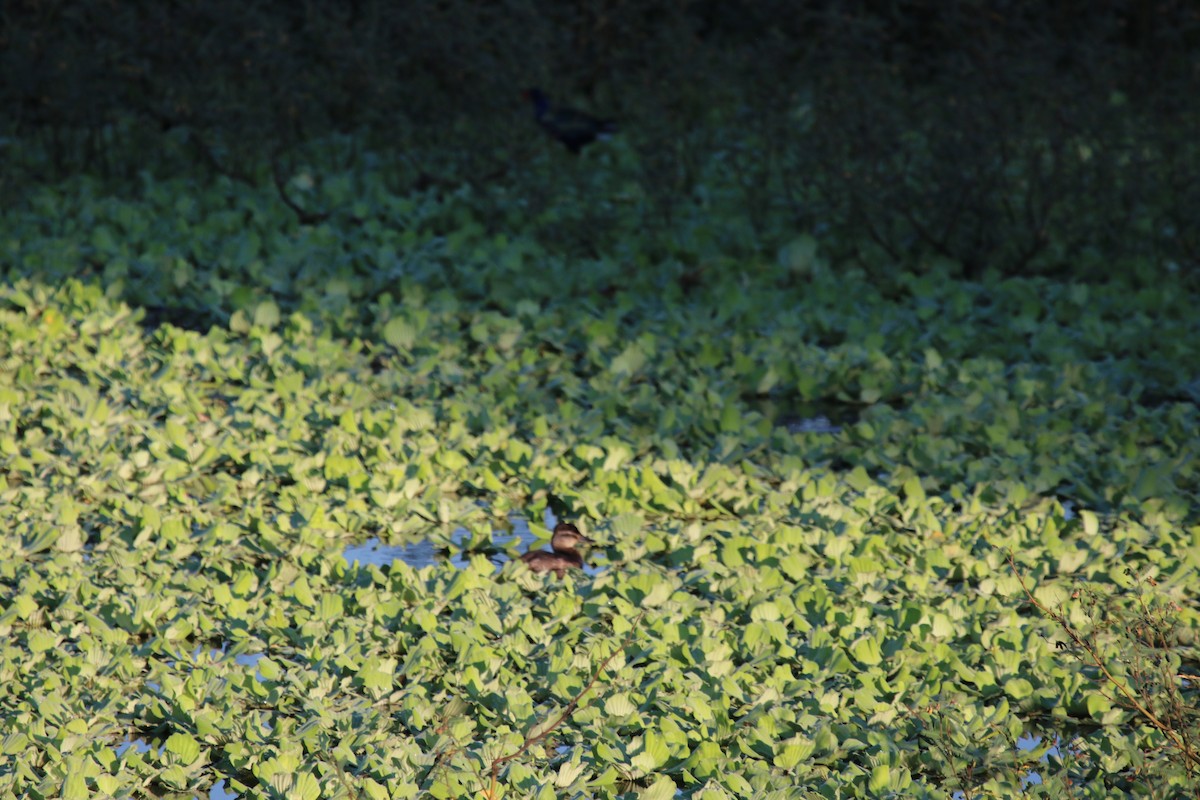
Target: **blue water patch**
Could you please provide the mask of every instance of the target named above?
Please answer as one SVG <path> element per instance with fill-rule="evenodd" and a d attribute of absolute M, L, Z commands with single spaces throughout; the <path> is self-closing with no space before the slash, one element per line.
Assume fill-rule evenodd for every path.
<path fill-rule="evenodd" d="M 363 566 L 373 566 L 386 567 L 398 561 L 416 569 L 432 565 L 447 557 L 457 568 L 464 568 L 469 562 L 461 548 L 447 552 L 438 548 L 433 542 L 427 540 L 405 545 L 384 545 L 376 538 L 372 538 L 363 543 L 349 546 L 344 550 L 343 555 L 348 564 L 358 563 Z M 455 531 L 455 538 L 460 537 L 460 531 Z"/>
<path fill-rule="evenodd" d="M 235 663 L 241 666 L 248 667 L 255 667 L 255 680 L 260 683 L 264 683 L 266 680 L 265 676 L 257 669 L 257 665 L 260 660 L 265 657 L 265 653 L 250 653 L 237 655 L 234 658 Z"/>
<path fill-rule="evenodd" d="M 128 750 L 133 749 L 135 753 L 143 754 L 149 752 L 151 749 L 150 745 L 141 738 L 127 740 L 118 745 L 114 749 L 115 754 L 118 758 L 124 755 Z"/>
<path fill-rule="evenodd" d="M 214 784 L 209 793 L 209 800 L 236 800 L 240 795 L 226 789 L 226 780 L 222 779 Z"/>
<path fill-rule="evenodd" d="M 451 547 L 447 549 L 427 540 L 401 545 L 385 545 L 376 537 L 361 543 L 347 546 L 343 552 L 346 562 L 351 565 L 387 567 L 396 562 L 401 562 L 415 569 L 433 565 L 445 560 L 460 570 L 469 564 L 472 552 L 466 548 L 471 541 L 471 533 L 464 528 L 459 528 L 451 535 Z M 494 530 L 490 540 L 492 551 L 488 553 L 497 570 L 512 559 L 511 552 L 523 553 L 530 550 L 549 549 L 549 542 L 539 538 L 532 532 L 526 519 L 515 517 L 510 520 L 511 530 Z M 558 523 L 555 515 L 547 509 L 545 517 L 545 526 L 551 530 Z M 598 574 L 599 567 L 586 563 L 582 571 L 591 576 Z"/>

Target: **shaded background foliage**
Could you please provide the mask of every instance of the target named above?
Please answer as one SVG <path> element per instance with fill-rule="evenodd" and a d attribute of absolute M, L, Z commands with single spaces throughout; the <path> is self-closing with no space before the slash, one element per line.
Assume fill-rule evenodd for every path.
<path fill-rule="evenodd" d="M 762 248 L 773 248 L 800 230 L 825 233 L 828 248 L 878 271 L 939 256 L 963 271 L 1064 272 L 1096 279 L 1117 269 L 1194 271 L 1200 257 L 1200 164 L 1194 132 L 1200 129 L 1200 8 L 1183 0 L 1037 3 L 999 0 L 967 2 L 718 2 L 714 0 L 435 2 L 149 3 L 6 1 L 0 28 L 0 100 L 7 110 L 3 192 L 82 170 L 120 179 L 144 170 L 177 171 L 181 154 L 245 180 L 261 179 L 270 163 L 330 133 L 355 133 L 363 149 L 383 154 L 397 190 L 523 182 L 532 210 L 555 199 L 521 168 L 537 142 L 518 94 L 525 85 L 543 85 L 556 96 L 617 116 L 636 159 L 636 178 L 659 212 L 650 223 L 669 228 L 679 205 L 692 201 L 703 163 L 723 158 L 737 174 L 743 208 Z M 588 233 L 558 230 L 562 247 L 592 252 L 612 246 Z M 20 157 L 35 146 L 44 158 Z"/>

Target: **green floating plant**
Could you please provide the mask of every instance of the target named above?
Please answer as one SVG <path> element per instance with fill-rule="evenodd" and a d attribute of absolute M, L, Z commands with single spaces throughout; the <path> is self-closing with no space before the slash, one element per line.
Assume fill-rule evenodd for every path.
<path fill-rule="evenodd" d="M 648 230 L 637 152 L 628 148 L 574 184 L 540 156 L 527 165 L 548 195 L 539 212 L 499 184 L 404 197 L 362 164 L 290 177 L 358 215 L 299 225 L 273 189 L 191 176 L 146 179 L 138 194 L 107 193 L 83 177 L 17 197 L 0 222 L 0 625 L 1 796 L 201 794 L 218 781 L 243 796 L 690 796 L 976 796 L 1014 794 L 1035 770 L 1049 793 L 1174 793 L 1194 778 L 1195 544 L 1198 481 L 1196 289 L 1186 283 L 1084 283 L 1040 277 L 955 278 L 945 264 L 874 281 L 817 235 L 781 229 L 770 258 L 743 249 L 737 184 L 726 161 L 699 165 L 705 205 L 680 202 L 670 237 Z M 549 581 L 504 564 L 525 548 L 500 539 L 508 525 L 546 523 L 545 511 L 582 524 L 596 541 L 587 570 Z M 345 548 L 373 540 L 383 547 L 428 546 L 425 562 L 346 563 Z M 595 208 L 611 221 L 588 255 L 558 247 Z M 598 669 L 590 653 L 608 637 L 625 640 Z"/>

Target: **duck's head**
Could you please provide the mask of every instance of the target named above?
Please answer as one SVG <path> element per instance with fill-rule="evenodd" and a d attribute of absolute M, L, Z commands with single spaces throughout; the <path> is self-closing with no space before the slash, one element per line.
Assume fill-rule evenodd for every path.
<path fill-rule="evenodd" d="M 573 550 L 581 543 L 594 544 L 593 540 L 582 534 L 573 523 L 559 522 L 554 529 L 551 544 L 553 550 Z"/>

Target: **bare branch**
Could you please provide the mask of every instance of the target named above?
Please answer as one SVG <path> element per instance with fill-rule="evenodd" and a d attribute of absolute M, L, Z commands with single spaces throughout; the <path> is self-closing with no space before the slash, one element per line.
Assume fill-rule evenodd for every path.
<path fill-rule="evenodd" d="M 1177 748 L 1189 765 L 1200 765 L 1200 756 L 1176 730 L 1164 722 L 1134 694 L 1133 690 L 1125 683 L 1112 674 L 1094 644 L 1074 629 L 1062 613 L 1047 607 L 1037 599 L 1027 585 L 1024 575 L 1016 564 L 1012 551 L 1009 550 L 1007 559 L 1014 574 L 1017 578 L 1026 597 L 1044 615 L 1054 621 L 1063 630 L 1073 643 L 1087 653 L 1090 661 L 1098 669 L 1105 679 L 1143 719 L 1156 728 Z"/>
<path fill-rule="evenodd" d="M 499 757 L 492 761 L 490 786 L 484 797 L 489 798 L 496 798 L 499 770 L 504 764 L 519 757 L 536 744 L 542 741 L 573 714 L 584 695 L 589 692 L 612 659 L 626 648 L 646 612 L 644 609 L 634 620 L 629 631 L 618 647 L 601 662 L 579 693 L 569 702 L 555 721 L 536 734 L 527 733 L 523 744 L 514 752 L 506 756 Z M 530 731 L 539 726 L 534 726 Z"/>

